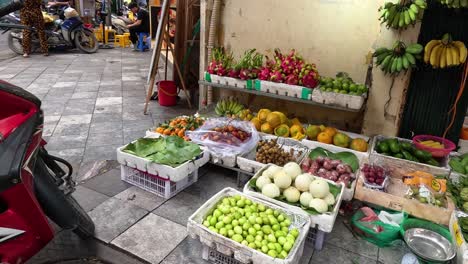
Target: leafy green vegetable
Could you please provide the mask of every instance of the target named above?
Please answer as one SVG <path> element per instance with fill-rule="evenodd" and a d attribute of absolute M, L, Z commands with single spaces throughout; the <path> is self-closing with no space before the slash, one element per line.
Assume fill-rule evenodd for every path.
<path fill-rule="evenodd" d="M 318 157 L 327 157 L 331 159 L 337 160 L 341 160 L 343 163 L 347 164 L 352 168 L 353 172 L 357 172 L 356 171 L 359 167 L 359 160 L 356 155 L 350 152 L 342 152 L 334 153 L 320 147 L 316 148 L 310 152 L 309 157 L 312 160 L 317 158 Z"/>
<path fill-rule="evenodd" d="M 198 145 L 193 143 L 184 141 L 183 139 L 177 136 L 169 136 L 171 137 L 149 138 L 141 138 L 132 143 L 128 144 L 123 150 L 123 151 L 139 157 L 147 159 L 159 164 L 170 165 L 168 166 L 176 167 L 183 163 L 196 157 L 201 154 L 202 151 Z"/>
<path fill-rule="evenodd" d="M 303 206 L 298 202 L 294 203 L 288 202 L 284 196 L 282 195 L 274 199 L 288 204 L 291 205 L 299 207 L 308 213 L 313 215 L 317 215 L 321 213 L 317 212 L 314 208 L 305 207 Z M 341 190 L 341 187 L 330 183 L 328 183 L 330 193 L 334 196 L 335 200 L 339 194 Z M 257 178 L 253 178 L 248 182 L 248 186 L 253 190 L 256 192 L 260 192 L 261 194 L 261 190 L 256 186 L 256 182 Z M 328 208 L 328 212 L 332 212 L 335 205 L 334 203 L 334 205 L 330 205 Z"/>

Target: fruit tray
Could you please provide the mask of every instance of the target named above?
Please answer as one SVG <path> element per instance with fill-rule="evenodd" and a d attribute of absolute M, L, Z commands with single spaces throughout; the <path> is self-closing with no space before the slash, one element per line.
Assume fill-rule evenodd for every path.
<path fill-rule="evenodd" d="M 193 160 L 185 162 L 177 167 L 173 167 L 166 165 L 158 164 L 146 159 L 132 155 L 123 151 L 126 146 L 127 145 L 117 148 L 117 159 L 120 164 L 133 168 L 135 168 L 142 172 L 146 172 L 150 174 L 155 175 L 163 179 L 167 179 L 176 182 L 181 181 L 200 167 L 204 165 L 209 161 L 210 157 L 208 151 L 202 149 L 202 153 L 197 157 Z"/>
<path fill-rule="evenodd" d="M 382 166 L 391 173 L 396 170 L 403 170 L 399 173 L 402 174 L 409 170 L 417 170 L 426 172 L 430 173 L 434 175 L 443 175 L 448 176 L 450 173 L 450 169 L 447 164 L 448 162 L 447 158 L 443 159 L 441 167 L 434 166 L 417 162 L 407 160 L 384 155 L 379 153 L 375 150 L 377 143 L 382 140 L 389 138 L 387 136 L 378 135 L 373 138 L 372 143 L 370 147 L 370 152 L 369 159 L 370 163 L 375 164 Z M 401 141 L 412 143 L 411 140 L 395 137 L 393 137 Z"/>
<path fill-rule="evenodd" d="M 228 187 L 219 192 L 212 197 L 205 203 L 192 215 L 188 218 L 187 228 L 188 234 L 194 239 L 199 238 L 201 243 L 205 246 L 215 249 L 219 252 L 227 256 L 232 256 L 241 263 L 266 264 L 299 264 L 303 252 L 307 234 L 310 228 L 310 219 L 305 213 L 295 212 L 286 207 L 271 203 L 264 200 L 253 197 Z M 293 246 L 286 259 L 273 258 L 270 256 L 234 241 L 210 230 L 202 224 L 205 217 L 213 211 L 216 204 L 224 198 L 235 195 L 239 195 L 247 198 L 255 202 L 262 204 L 275 210 L 278 210 L 287 215 L 291 218 L 292 226 L 299 230 L 299 234 Z"/>
<path fill-rule="evenodd" d="M 301 162 L 307 152 L 307 148 L 302 144 L 298 141 L 291 139 L 269 135 L 262 135 L 260 140 L 265 140 L 278 139 L 278 144 L 283 145 L 282 149 L 286 151 L 290 151 L 290 149 L 294 149 L 296 153 L 298 151 L 303 151 L 303 154 L 297 157 L 296 162 L 299 163 Z M 247 172 L 255 173 L 262 168 L 267 165 L 263 163 L 256 161 L 256 148 L 247 154 L 243 156 L 237 156 L 237 164 L 240 169 Z"/>
<path fill-rule="evenodd" d="M 230 86 L 235 87 L 242 89 L 247 89 L 252 90 L 254 85 L 254 80 L 242 80 L 240 79 L 216 75 L 205 72 L 205 81 L 206 81 L 218 84 Z"/>
<path fill-rule="evenodd" d="M 363 105 L 366 98 L 365 96 L 361 96 L 345 94 L 338 93 L 332 92 L 324 92 L 319 89 L 315 88 L 312 93 L 311 97 L 314 102 L 330 105 L 333 105 L 357 110 L 361 109 Z"/>
<path fill-rule="evenodd" d="M 468 244 L 465 240 L 461 230 L 461 228 L 459 224 L 458 217 L 462 216 L 466 216 L 467 215 L 461 212 L 454 211 L 451 216 L 449 225 L 449 229 L 452 236 L 457 249 L 456 263 L 459 264 L 463 264 L 468 263 Z"/>
<path fill-rule="evenodd" d="M 275 204 L 288 208 L 292 211 L 306 214 L 310 217 L 312 229 L 316 227 L 321 231 L 328 233 L 332 231 L 343 197 L 346 188 L 341 188 L 341 191 L 337 197 L 335 205 L 332 212 L 325 213 L 316 215 L 309 214 L 299 207 L 292 205 L 270 198 L 266 196 L 261 193 L 254 191 L 249 185 L 250 180 L 244 185 L 243 192 L 249 195 L 269 202 Z M 271 164 L 264 167 L 253 176 L 252 179 L 256 179 L 262 175 L 263 171 L 265 171 Z M 324 180 L 332 184 L 337 185 L 335 182 L 325 179 Z"/>
<path fill-rule="evenodd" d="M 284 84 L 285 83 L 277 83 L 268 81 L 264 81 L 256 79 L 254 85 L 255 90 L 264 92 L 269 93 L 280 95 L 292 97 L 299 98 L 306 100 L 311 100 L 312 89 L 301 86 Z"/>

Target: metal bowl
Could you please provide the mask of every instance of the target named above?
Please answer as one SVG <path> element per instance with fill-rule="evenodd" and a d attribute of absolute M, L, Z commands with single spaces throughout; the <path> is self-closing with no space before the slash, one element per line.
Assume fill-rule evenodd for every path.
<path fill-rule="evenodd" d="M 456 253 L 456 248 L 451 242 L 441 235 L 433 231 L 427 229 L 419 228 L 413 228 L 406 230 L 404 235 L 404 239 L 411 251 L 421 258 L 428 261 L 443 262 L 449 261 L 455 257 Z"/>

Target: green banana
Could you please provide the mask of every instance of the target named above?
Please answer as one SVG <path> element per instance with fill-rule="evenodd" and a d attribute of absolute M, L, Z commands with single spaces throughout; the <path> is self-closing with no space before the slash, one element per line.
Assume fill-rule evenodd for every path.
<path fill-rule="evenodd" d="M 404 69 L 406 70 L 410 68 L 410 64 L 408 60 L 404 54 L 401 58 L 402 60 L 402 64 Z"/>
<path fill-rule="evenodd" d="M 406 59 L 407 59 L 411 66 L 415 65 L 416 64 L 416 60 L 414 56 L 412 56 L 414 55 L 408 52 L 407 51 L 404 55 Z"/>
<path fill-rule="evenodd" d="M 423 46 L 417 43 L 409 45 L 406 49 L 406 51 L 412 54 L 418 54 L 422 52 L 424 48 Z"/>

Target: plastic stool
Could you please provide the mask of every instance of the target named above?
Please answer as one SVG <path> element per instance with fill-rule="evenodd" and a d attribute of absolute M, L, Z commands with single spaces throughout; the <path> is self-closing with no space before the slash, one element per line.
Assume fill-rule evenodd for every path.
<path fill-rule="evenodd" d="M 141 32 L 139 33 L 138 34 L 138 38 L 137 49 L 141 51 L 141 52 L 145 51 L 145 50 L 150 48 L 151 43 L 150 41 L 150 37 L 149 33 Z"/>
<path fill-rule="evenodd" d="M 127 32 L 123 34 L 124 36 L 124 38 L 126 45 L 130 46 L 131 43 L 130 38 L 130 33 Z"/>
<path fill-rule="evenodd" d="M 114 46 L 126 47 L 128 46 L 124 35 L 115 35 L 114 42 Z"/>

